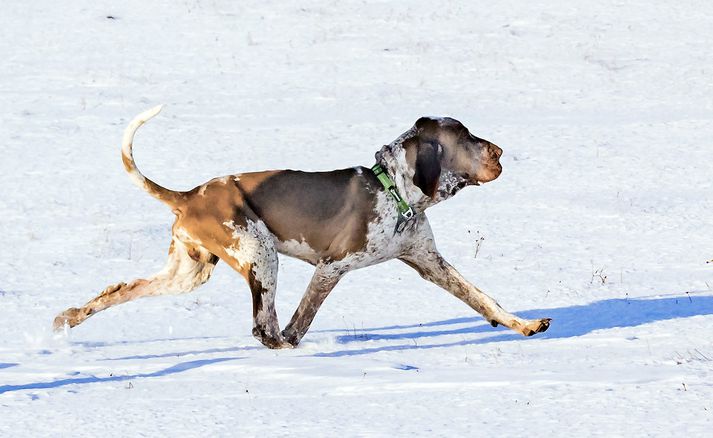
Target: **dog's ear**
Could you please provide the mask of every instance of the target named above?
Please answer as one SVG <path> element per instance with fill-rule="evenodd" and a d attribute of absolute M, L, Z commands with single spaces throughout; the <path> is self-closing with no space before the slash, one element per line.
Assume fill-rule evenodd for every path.
<path fill-rule="evenodd" d="M 424 194 L 432 198 L 435 197 L 439 179 L 441 174 L 441 165 L 442 147 L 437 141 L 420 141 L 418 145 L 413 182 Z"/>

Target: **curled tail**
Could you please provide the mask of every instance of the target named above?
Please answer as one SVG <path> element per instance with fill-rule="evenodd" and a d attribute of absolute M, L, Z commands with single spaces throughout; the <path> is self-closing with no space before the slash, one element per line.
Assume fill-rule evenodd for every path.
<path fill-rule="evenodd" d="M 138 169 L 134 161 L 132 149 L 134 136 L 139 127 L 149 120 L 157 115 L 163 109 L 161 104 L 136 116 L 129 124 L 124 132 L 122 144 L 122 160 L 125 168 L 132 182 L 147 192 L 152 196 L 168 205 L 174 209 L 181 196 L 181 192 L 172 191 L 157 184 L 144 176 Z"/>

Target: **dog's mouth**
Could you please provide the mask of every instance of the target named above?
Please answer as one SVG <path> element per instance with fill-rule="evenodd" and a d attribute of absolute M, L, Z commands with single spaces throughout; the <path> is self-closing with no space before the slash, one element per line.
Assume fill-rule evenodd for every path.
<path fill-rule="evenodd" d="M 468 185 L 469 185 L 468 181 L 463 180 L 463 181 L 458 182 L 455 186 L 452 187 L 450 191 L 450 195 L 453 196 L 459 191 Z M 475 185 L 479 185 L 476 180 Z"/>
<path fill-rule="evenodd" d="M 470 173 L 465 173 L 461 175 L 462 181 L 461 181 L 457 184 L 458 190 L 459 190 L 468 185 L 473 185 L 477 186 L 481 185 L 481 182 L 484 182 L 479 179 L 475 175 L 471 177 Z"/>
<path fill-rule="evenodd" d="M 495 163 L 495 165 L 485 166 L 481 168 L 479 172 L 470 179 L 470 183 L 477 186 L 485 183 L 490 182 L 498 178 L 502 172 L 502 167 L 500 163 Z"/>
<path fill-rule="evenodd" d="M 465 180 L 461 183 L 465 186 L 466 185 L 472 185 L 479 186 L 483 183 L 486 182 L 479 179 L 476 177 L 472 177 L 472 178 L 468 175 L 466 173 Z"/>

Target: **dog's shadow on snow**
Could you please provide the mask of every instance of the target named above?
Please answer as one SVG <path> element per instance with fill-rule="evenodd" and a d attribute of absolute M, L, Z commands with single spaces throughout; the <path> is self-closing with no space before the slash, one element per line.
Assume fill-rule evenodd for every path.
<path fill-rule="evenodd" d="M 326 330 L 325 332 L 349 332 L 336 337 L 338 344 L 362 344 L 383 340 L 406 340 L 410 343 L 394 345 L 382 345 L 313 354 L 318 357 L 336 357 L 361 355 L 385 351 L 438 348 L 456 346 L 484 344 L 505 341 L 524 341 L 539 339 L 569 338 L 584 335 L 596 330 L 637 326 L 658 321 L 713 314 L 713 296 L 700 296 L 687 294 L 682 296 L 638 299 L 612 299 L 597 301 L 589 304 L 547 309 L 536 309 L 516 313 L 521 317 L 529 319 L 547 317 L 552 318 L 552 324 L 547 332 L 538 334 L 531 338 L 526 338 L 501 327 L 493 328 L 480 317 L 457 318 L 410 325 L 399 325 L 353 330 Z M 418 342 L 423 338 L 432 338 L 451 335 L 468 335 L 489 332 L 499 333 L 489 336 L 444 343 Z M 461 327 L 452 327 L 457 325 L 466 325 Z"/>
<path fill-rule="evenodd" d="M 175 364 L 161 370 L 148 373 L 136 373 L 123 375 L 95 376 L 82 376 L 77 373 L 72 373 L 71 377 L 50 381 L 11 385 L 0 385 L 0 394 L 23 390 L 50 389 L 69 385 L 128 381 L 141 378 L 155 378 L 184 372 L 216 363 L 241 359 L 243 357 L 220 357 L 216 358 L 186 361 Z M 139 360 L 161 358 L 179 358 L 183 356 L 234 352 L 251 350 L 261 348 L 256 346 L 213 348 L 208 349 L 173 352 L 158 354 L 136 355 L 99 359 L 105 361 Z M 102 342 L 77 342 L 76 345 L 93 348 L 116 345 L 135 344 L 154 342 L 159 342 L 222 338 L 221 337 L 198 337 L 142 340 L 136 341 Z M 17 366 L 17 363 L 0 363 L 0 369 Z"/>
<path fill-rule="evenodd" d="M 69 385 L 94 383 L 115 382 L 127 381 L 139 378 L 145 378 L 160 377 L 179 373 L 216 363 L 240 359 L 239 357 L 222 357 L 216 358 L 181 362 L 161 370 L 149 373 L 140 373 L 125 375 L 111 375 L 103 377 L 93 376 L 79 376 L 45 382 L 38 382 L 14 385 L 0 385 L 0 394 L 22 390 L 43 389 L 48 389 L 61 387 Z"/>

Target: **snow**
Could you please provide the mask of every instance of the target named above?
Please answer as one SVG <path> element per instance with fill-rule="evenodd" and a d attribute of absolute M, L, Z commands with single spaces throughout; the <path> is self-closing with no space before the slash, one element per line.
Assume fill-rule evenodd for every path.
<path fill-rule="evenodd" d="M 713 270 L 712 173 L 713 104 L 712 7 L 709 2 L 576 2 L 316 1 L 302 4 L 267 1 L 6 2 L 0 15 L 0 212 L 4 250 L 0 252 L 0 436 L 228 436 L 283 435 L 354 436 L 565 434 L 612 436 L 707 435 L 713 422 Z M 373 154 L 424 115 L 451 116 L 504 149 L 502 177 L 428 210 L 440 251 L 467 277 L 507 308 L 526 317 L 553 317 L 550 331 L 528 339 L 489 325 L 466 306 L 395 261 L 348 274 L 329 297 L 299 349 L 269 351 L 252 338 L 250 294 L 242 279 L 221 263 L 207 284 L 191 294 L 144 299 L 107 310 L 66 334 L 51 334 L 52 318 L 65 308 L 82 304 L 108 285 L 157 272 L 165 262 L 172 216 L 166 207 L 130 184 L 120 160 L 121 133 L 132 116 L 162 102 L 167 107 L 137 134 L 134 156 L 143 173 L 167 187 L 186 190 L 217 176 L 263 169 L 323 170 L 373 164 Z M 282 258 L 277 303 L 282 325 L 286 324 L 312 274 L 303 262 Z"/>

